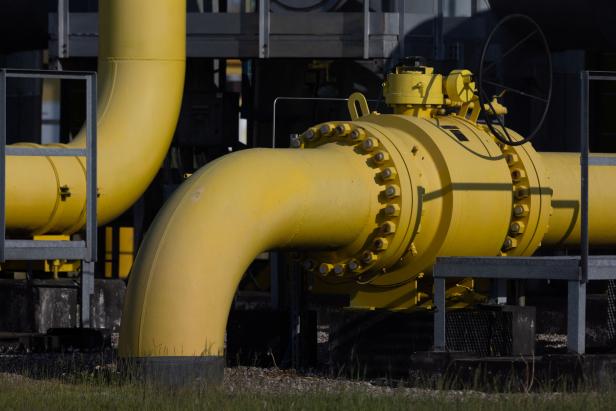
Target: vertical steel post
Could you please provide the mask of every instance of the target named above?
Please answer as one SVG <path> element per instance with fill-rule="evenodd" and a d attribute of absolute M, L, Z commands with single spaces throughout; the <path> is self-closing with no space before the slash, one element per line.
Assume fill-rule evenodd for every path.
<path fill-rule="evenodd" d="M 259 58 L 269 58 L 270 54 L 269 48 L 270 32 L 270 11 L 269 0 L 260 0 L 259 3 Z"/>
<path fill-rule="evenodd" d="M 290 300 L 291 334 L 291 364 L 292 368 L 297 369 L 301 368 L 302 350 L 302 333 L 301 335 L 302 325 L 301 323 L 303 307 L 303 297 L 302 293 L 303 289 L 302 271 L 296 259 L 291 257 L 288 263 L 290 279 L 290 288 L 291 296 Z"/>
<path fill-rule="evenodd" d="M 444 10 L 443 0 L 434 0 L 434 9 L 433 11 L 435 15 L 433 26 L 433 56 L 436 61 L 442 59 L 443 39 L 443 8 Z"/>
<path fill-rule="evenodd" d="M 280 307 L 280 271 L 282 265 L 281 260 L 280 252 L 276 251 L 269 252 L 270 264 L 270 300 L 271 306 L 273 310 L 278 310 Z"/>
<path fill-rule="evenodd" d="M 97 227 L 97 138 L 96 109 L 96 100 L 97 96 L 96 85 L 96 74 L 91 74 L 86 79 L 86 191 L 86 243 L 87 257 L 88 261 L 95 262 L 97 254 L 97 235 L 96 231 Z"/>
<path fill-rule="evenodd" d="M 399 16 L 399 23 L 398 21 L 399 26 L 398 35 L 398 52 L 400 61 L 405 57 L 405 36 L 406 32 L 405 23 L 405 0 L 398 0 L 397 5 Z"/>
<path fill-rule="evenodd" d="M 94 293 L 94 280 L 95 264 L 97 253 L 97 177 L 96 169 L 97 164 L 96 105 L 96 74 L 92 74 L 86 77 L 86 234 L 85 238 L 86 248 L 86 258 L 82 262 L 81 285 L 81 327 L 87 328 L 92 326 L 91 317 L 91 298 Z"/>
<path fill-rule="evenodd" d="M 507 280 L 500 278 L 496 278 L 491 281 L 491 296 L 490 301 L 495 304 L 503 305 L 507 303 Z"/>
<path fill-rule="evenodd" d="M 363 3 L 363 59 L 369 59 L 369 55 L 370 47 L 369 43 L 370 29 L 370 11 L 369 13 L 370 0 L 364 0 Z"/>
<path fill-rule="evenodd" d="M 589 186 L 589 172 L 588 168 L 589 146 L 589 73 L 584 70 L 581 74 L 580 94 L 581 92 L 580 133 L 580 142 L 581 190 L 581 242 L 580 246 L 581 250 L 581 276 L 580 281 L 585 282 L 588 280 L 588 266 L 589 244 L 588 222 L 589 202 L 588 196 Z"/>
<path fill-rule="evenodd" d="M 586 329 L 585 325 L 586 311 L 586 283 L 576 280 L 568 281 L 567 322 L 567 347 L 570 352 L 581 354 L 585 354 L 585 333 Z"/>
<path fill-rule="evenodd" d="M 58 20 L 57 24 L 58 32 L 57 34 L 58 38 L 58 50 L 57 54 L 58 58 L 69 58 L 69 20 L 70 16 L 69 11 L 69 0 L 58 0 L 57 7 L 57 16 Z"/>
<path fill-rule="evenodd" d="M 435 306 L 434 317 L 434 351 L 441 352 L 446 351 L 446 313 L 445 290 L 445 278 L 434 277 L 434 302 Z M 437 274 L 437 264 L 434 268 L 434 273 Z"/>
<path fill-rule="evenodd" d="M 5 205 L 6 203 L 6 181 L 5 177 L 6 169 L 6 119 L 6 73 L 4 70 L 0 70 L 0 160 L 2 163 L 0 166 L 0 262 L 5 262 L 6 209 Z"/>
<path fill-rule="evenodd" d="M 88 328 L 93 327 L 91 315 L 91 304 L 92 296 L 94 293 L 94 277 L 95 263 L 88 261 L 82 261 L 81 284 L 81 310 L 80 320 L 82 328 Z"/>

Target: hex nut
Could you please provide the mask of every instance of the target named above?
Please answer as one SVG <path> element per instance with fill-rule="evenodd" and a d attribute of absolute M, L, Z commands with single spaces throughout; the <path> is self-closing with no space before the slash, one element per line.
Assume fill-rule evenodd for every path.
<path fill-rule="evenodd" d="M 362 141 L 365 137 L 365 132 L 363 129 L 357 128 L 350 133 L 350 137 L 352 141 L 357 142 Z"/>
<path fill-rule="evenodd" d="M 334 266 L 333 270 L 336 275 L 341 276 L 345 273 L 345 265 L 341 263 L 339 263 Z"/>
<path fill-rule="evenodd" d="M 510 227 L 509 232 L 514 235 L 521 234 L 524 232 L 525 228 L 525 224 L 521 221 L 515 221 L 510 224 Z"/>
<path fill-rule="evenodd" d="M 389 159 L 389 155 L 387 152 L 383 151 L 379 151 L 372 157 L 375 163 L 382 163 L 388 160 Z"/>
<path fill-rule="evenodd" d="M 314 140 L 317 136 L 317 135 L 314 129 L 311 128 L 311 129 L 306 130 L 303 134 L 303 138 L 308 141 L 310 141 Z"/>
<path fill-rule="evenodd" d="M 394 233 L 396 229 L 396 224 L 390 221 L 384 222 L 381 226 L 380 230 L 383 235 L 390 235 Z"/>
<path fill-rule="evenodd" d="M 518 199 L 523 199 L 528 197 L 530 193 L 529 190 L 529 188 L 525 186 L 519 186 L 515 187 L 515 197 Z"/>
<path fill-rule="evenodd" d="M 359 271 L 361 267 L 359 262 L 355 259 L 351 259 L 348 263 L 347 266 L 350 271 L 355 272 Z"/>
<path fill-rule="evenodd" d="M 399 216 L 400 214 L 400 206 L 396 204 L 388 204 L 384 209 L 384 213 L 388 216 L 392 217 Z"/>
<path fill-rule="evenodd" d="M 324 124 L 320 126 L 319 130 L 322 136 L 327 136 L 332 133 L 333 129 L 331 125 L 329 124 Z"/>
<path fill-rule="evenodd" d="M 528 215 L 529 213 L 529 209 L 528 205 L 524 204 L 515 204 L 513 208 L 513 213 L 515 217 L 523 217 Z"/>
<path fill-rule="evenodd" d="M 387 249 L 389 245 L 389 241 L 385 238 L 381 237 L 378 237 L 373 241 L 373 245 L 376 250 L 382 251 Z"/>
<path fill-rule="evenodd" d="M 329 274 L 332 270 L 333 269 L 333 265 L 328 263 L 323 263 L 319 265 L 319 270 L 318 270 L 321 275 L 325 275 Z"/>
<path fill-rule="evenodd" d="M 371 151 L 378 147 L 378 141 L 375 139 L 371 137 L 363 141 L 362 146 L 362 148 L 366 151 Z"/>
<path fill-rule="evenodd" d="M 517 247 L 517 241 L 516 239 L 511 237 L 507 237 L 504 242 L 502 248 L 503 251 L 506 251 Z"/>
<path fill-rule="evenodd" d="M 380 172 L 380 176 L 382 180 L 390 180 L 394 179 L 397 175 L 397 173 L 395 169 L 388 167 L 386 168 L 385 168 Z"/>
<path fill-rule="evenodd" d="M 513 169 L 511 172 L 512 180 L 513 182 L 517 182 L 525 178 L 526 177 L 526 173 L 525 172 L 523 169 Z"/>
<path fill-rule="evenodd" d="M 505 155 L 505 159 L 508 165 L 511 166 L 515 164 L 519 161 L 519 156 L 515 153 L 506 153 Z"/>
<path fill-rule="evenodd" d="M 370 251 L 367 250 L 362 253 L 362 262 L 366 264 L 369 264 L 373 262 L 377 259 L 377 256 L 371 251 Z"/>
<path fill-rule="evenodd" d="M 385 190 L 385 195 L 386 197 L 391 199 L 392 198 L 398 197 L 400 195 L 400 191 L 399 186 L 391 184 L 393 185 L 388 185 Z"/>

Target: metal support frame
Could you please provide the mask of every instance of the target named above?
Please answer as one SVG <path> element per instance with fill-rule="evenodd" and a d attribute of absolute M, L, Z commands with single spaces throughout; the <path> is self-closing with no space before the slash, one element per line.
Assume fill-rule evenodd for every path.
<path fill-rule="evenodd" d="M 364 59 L 364 49 L 368 49 L 368 58 L 389 58 L 397 51 L 400 35 L 399 20 L 406 20 L 405 34 L 423 22 L 424 14 L 410 13 L 401 16 L 396 12 L 382 12 L 370 11 L 364 15 L 363 8 L 352 12 L 315 11 L 310 13 L 296 12 L 270 12 L 266 3 L 271 4 L 272 0 L 266 0 L 259 3 L 255 9 L 242 13 L 223 12 L 187 13 L 187 27 L 186 52 L 188 57 L 215 58 L 238 58 L 242 59 L 261 58 L 335 58 Z M 69 43 L 70 57 L 96 57 L 99 31 L 96 12 L 86 13 L 70 12 L 70 21 L 65 38 Z M 57 13 L 49 13 L 49 45 L 50 59 L 58 59 L 60 37 Z M 364 28 L 368 30 L 364 38 Z"/>
<path fill-rule="evenodd" d="M 13 260 L 82 259 L 81 290 L 81 322 L 83 327 L 90 327 L 90 300 L 94 290 L 94 264 L 97 258 L 97 163 L 96 106 L 97 95 L 96 86 L 96 72 L 2 69 L 0 73 L 0 158 L 2 162 L 0 169 L 0 261 Z M 86 158 L 86 223 L 84 240 L 61 241 L 45 240 L 16 240 L 6 239 L 6 155 L 17 156 L 82 156 Z M 64 80 L 82 80 L 86 82 L 86 148 L 27 148 L 6 146 L 6 78 L 20 78 L 43 79 L 48 78 Z"/>
<path fill-rule="evenodd" d="M 580 110 L 580 167 L 581 221 L 580 256 L 532 257 L 438 257 L 433 271 L 435 312 L 434 317 L 434 351 L 446 351 L 445 317 L 446 307 L 445 295 L 447 278 L 462 278 L 466 277 L 494 279 L 495 281 L 532 279 L 549 280 L 563 280 L 568 282 L 567 313 L 567 346 L 569 351 L 578 354 L 585 354 L 586 314 L 586 283 L 592 280 L 616 280 L 616 255 L 589 256 L 588 214 L 589 210 L 589 166 L 616 166 L 616 159 L 610 157 L 590 156 L 589 143 L 589 91 L 590 81 L 616 81 L 616 72 L 583 71 L 580 75 L 581 105 Z"/>

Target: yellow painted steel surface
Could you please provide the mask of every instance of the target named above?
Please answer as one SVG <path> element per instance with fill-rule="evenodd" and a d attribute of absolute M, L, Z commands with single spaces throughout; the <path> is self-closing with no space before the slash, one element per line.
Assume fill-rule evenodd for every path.
<path fill-rule="evenodd" d="M 238 284 L 246 268 L 259 253 L 274 248 L 339 248 L 355 242 L 366 227 L 375 227 L 374 216 L 379 211 L 378 186 L 370 182 L 373 173 L 365 164 L 365 156 L 354 154 L 351 148 L 331 144 L 314 150 L 272 149 L 254 149 L 231 154 L 208 165 L 190 177 L 168 201 L 149 230 L 139 251 L 129 283 L 122 317 L 120 355 L 129 357 L 222 355 L 227 315 Z"/>
<path fill-rule="evenodd" d="M 105 251 L 104 274 L 105 278 L 120 278 L 124 279 L 128 277 L 134 258 L 134 227 L 116 227 L 107 226 L 105 229 Z M 114 265 L 117 266 L 117 270 L 114 270 Z"/>
<path fill-rule="evenodd" d="M 189 178 L 165 206 L 150 229 L 136 259 L 125 300 L 119 348 L 122 357 L 222 356 L 226 322 L 233 295 L 249 263 L 261 252 L 273 249 L 299 250 L 304 268 L 312 273 L 311 291 L 349 294 L 352 307 L 398 309 L 431 308 L 431 269 L 437 255 L 529 256 L 542 244 L 551 246 L 574 243 L 579 238 L 579 156 L 565 153 L 537 153 L 530 144 L 512 147 L 496 142 L 485 126 L 476 122 L 480 107 L 477 100 L 466 92 L 474 87 L 468 71 L 458 70 L 439 83 L 445 98 L 440 101 L 388 101 L 397 108 L 394 115 L 369 114 L 361 96 L 352 96 L 350 103 L 352 121 L 331 121 L 311 127 L 293 144 L 297 149 L 243 151 L 217 160 Z M 616 196 L 606 189 L 616 177 L 615 167 L 592 167 L 590 176 L 591 202 L 590 243 L 594 245 L 616 245 Z M 447 296 L 452 307 L 463 306 L 482 298 L 471 278 L 448 284 Z M 458 112 L 448 115 L 441 109 L 446 106 Z M 420 82 L 430 73 L 414 76 Z M 512 138 L 522 138 L 511 130 Z"/>
<path fill-rule="evenodd" d="M 579 155 L 575 153 L 541 153 L 553 192 L 551 199 L 552 212 L 549 221 L 549 228 L 543 240 L 545 246 L 579 245 L 580 239 L 580 191 L 579 184 L 580 178 Z M 589 241 L 593 247 L 608 246 L 613 248 L 616 243 L 616 192 L 612 188 L 616 179 L 616 167 L 606 166 L 589 166 Z M 616 156 L 615 154 L 601 154 L 601 156 Z"/>
<path fill-rule="evenodd" d="M 99 2 L 98 127 L 98 224 L 105 224 L 121 214 L 137 200 L 154 177 L 167 152 L 177 122 L 183 89 L 185 65 L 185 2 L 176 0 L 134 1 L 107 0 Z M 9 157 L 6 164 L 6 212 L 7 230 L 23 234 L 72 233 L 82 228 L 85 220 L 85 159 L 76 157 Z M 85 143 L 85 131 L 83 130 L 68 146 L 83 147 Z"/>

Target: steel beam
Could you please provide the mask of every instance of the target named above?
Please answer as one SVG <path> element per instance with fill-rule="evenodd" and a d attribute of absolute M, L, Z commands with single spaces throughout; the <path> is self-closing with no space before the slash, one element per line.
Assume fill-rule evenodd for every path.
<path fill-rule="evenodd" d="M 579 280 L 579 257 L 572 256 L 570 257 L 438 257 L 436 261 L 434 276 L 444 278 L 462 277 L 506 279 L 529 279 L 564 280 Z"/>

